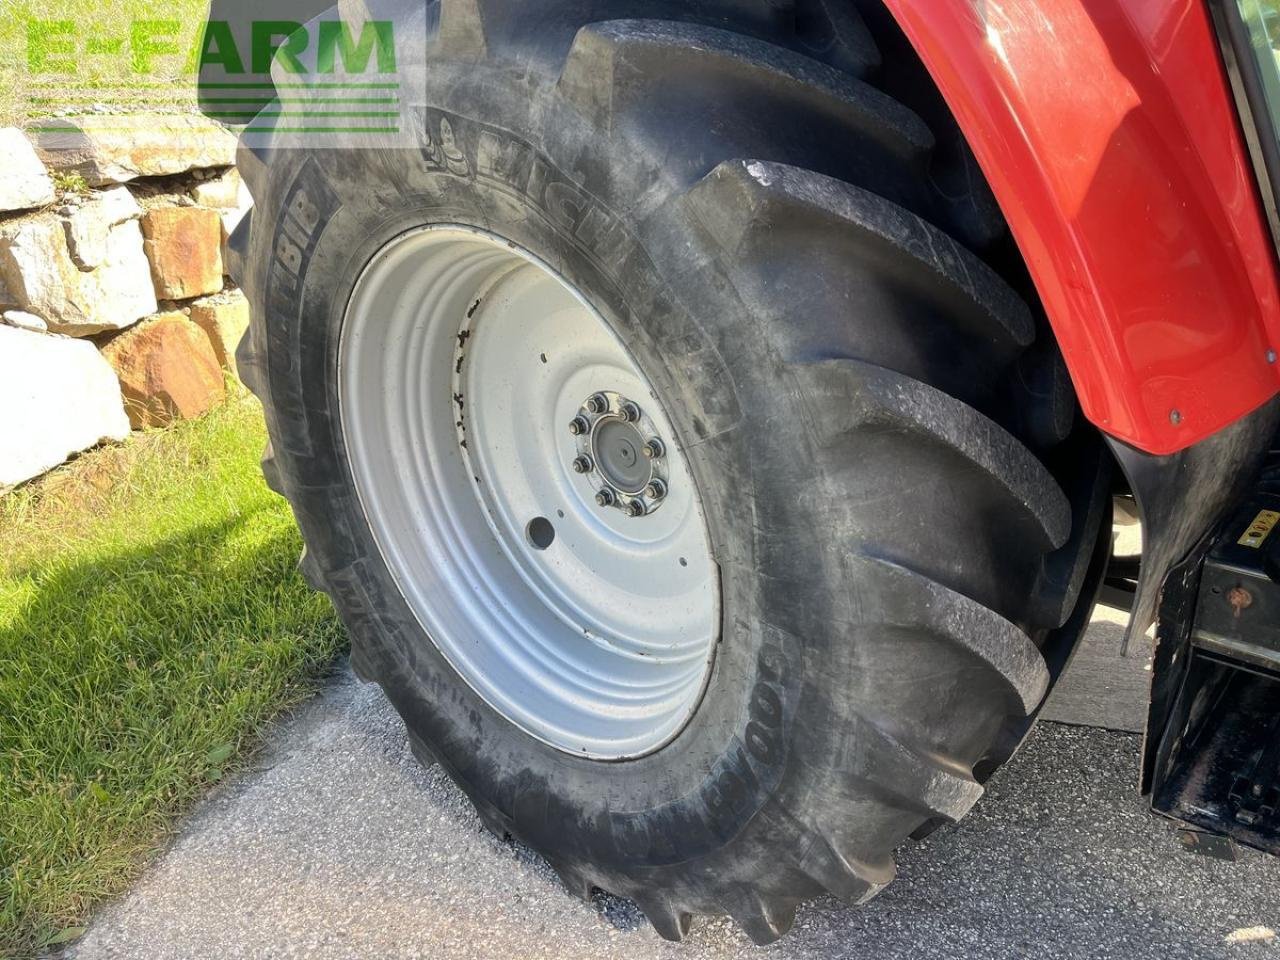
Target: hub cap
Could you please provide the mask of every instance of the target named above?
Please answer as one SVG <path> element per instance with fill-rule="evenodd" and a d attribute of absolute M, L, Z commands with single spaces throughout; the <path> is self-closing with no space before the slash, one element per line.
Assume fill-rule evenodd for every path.
<path fill-rule="evenodd" d="M 700 698 L 719 630 L 718 580 L 693 479 L 654 390 L 606 321 L 545 263 L 491 234 L 464 227 L 432 227 L 399 237 L 375 256 L 359 279 L 346 313 L 339 351 L 341 420 L 357 491 L 378 546 L 412 611 L 450 663 L 491 706 L 530 734 L 569 753 L 620 760 L 656 750 L 682 730 Z"/>

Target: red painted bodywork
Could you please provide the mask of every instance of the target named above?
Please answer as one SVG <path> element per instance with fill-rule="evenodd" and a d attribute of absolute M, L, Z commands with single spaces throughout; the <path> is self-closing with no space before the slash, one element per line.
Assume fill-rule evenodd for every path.
<path fill-rule="evenodd" d="M 1280 364 L 1267 362 L 1268 349 L 1280 349 L 1280 304 L 1274 251 L 1257 197 L 1255 181 L 1204 0 L 886 0 L 934 78 L 977 156 L 1023 253 L 1067 362 L 1086 415 L 1104 431 L 1149 453 L 1168 454 L 1204 438 L 1254 409 L 1280 390 Z"/>

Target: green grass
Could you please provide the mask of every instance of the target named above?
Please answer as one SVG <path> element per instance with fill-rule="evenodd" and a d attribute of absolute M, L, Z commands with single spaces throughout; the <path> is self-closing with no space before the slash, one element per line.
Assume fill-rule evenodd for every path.
<path fill-rule="evenodd" d="M 262 483 L 257 460 L 264 441 L 260 410 L 251 398 L 240 396 L 203 419 L 99 449 L 0 500 L 0 956 L 18 956 L 78 931 L 93 904 L 120 892 L 167 836 L 178 816 L 233 766 L 273 715 L 307 694 L 342 645 L 342 633 L 326 597 L 310 592 L 294 569 L 301 544 L 288 507 Z"/>
<path fill-rule="evenodd" d="M 195 109 L 195 61 L 190 53 L 196 46 L 209 9 L 209 0 L 61 0 L 0 0 L 0 125 L 20 125 L 62 107 L 99 102 L 118 112 L 130 109 Z M 136 29 L 141 21 L 169 22 L 177 28 L 152 42 L 172 43 L 177 52 L 154 55 L 141 70 L 131 54 Z M 56 41 L 60 46 L 50 52 L 43 66 L 33 63 L 29 55 L 33 45 L 39 47 L 40 23 L 70 22 L 73 32 L 57 34 Z"/>

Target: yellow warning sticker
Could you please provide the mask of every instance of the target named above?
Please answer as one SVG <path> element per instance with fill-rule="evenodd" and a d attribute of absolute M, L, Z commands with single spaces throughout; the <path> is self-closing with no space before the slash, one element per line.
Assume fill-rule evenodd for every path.
<path fill-rule="evenodd" d="M 1241 545 L 1253 548 L 1259 548 L 1280 520 L 1280 512 L 1269 510 L 1261 510 L 1237 542 Z"/>

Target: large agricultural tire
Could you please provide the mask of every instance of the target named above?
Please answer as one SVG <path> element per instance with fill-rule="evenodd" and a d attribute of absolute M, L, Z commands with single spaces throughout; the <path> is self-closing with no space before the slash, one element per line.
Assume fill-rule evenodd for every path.
<path fill-rule="evenodd" d="M 931 151 L 955 131 L 936 131 L 876 86 L 884 21 L 830 0 L 442 0 L 437 37 L 431 46 L 416 149 L 241 149 L 240 166 L 256 205 L 233 240 L 235 272 L 251 301 L 253 322 L 239 355 L 240 371 L 264 403 L 271 441 L 263 466 L 270 484 L 290 500 L 305 538 L 304 573 L 331 596 L 351 635 L 353 664 L 387 691 L 421 757 L 438 761 L 473 800 L 486 823 L 541 852 L 576 894 L 598 888 L 635 899 L 664 938 L 681 939 L 695 914 L 730 914 L 758 944 L 783 935 L 800 901 L 825 893 L 863 903 L 894 877 L 893 851 L 908 837 L 962 817 L 1025 732 L 1090 607 L 1108 495 L 1101 444 L 1079 417 L 1052 340 L 1004 267 L 998 214 L 981 188 Z M 488 563 L 572 563 L 570 533 L 509 545 L 498 507 L 476 524 L 482 470 L 538 470 L 536 446 L 558 463 L 573 443 L 559 406 L 518 410 L 528 383 L 573 345 L 522 333 L 520 313 L 544 302 L 609 329 L 626 358 L 608 361 L 645 389 L 646 431 L 664 435 L 673 505 L 637 518 L 584 498 L 541 504 L 542 521 L 583 510 L 618 536 L 686 515 L 701 520 L 710 573 L 689 606 L 715 613 L 705 652 L 669 627 L 703 620 L 643 599 L 627 610 L 681 657 L 634 653 L 616 678 L 593 624 L 581 623 L 580 651 L 550 645 L 528 660 L 499 608 L 535 618 Z M 600 596 L 645 594 L 625 561 L 596 563 Z M 496 399 L 464 396 L 458 382 L 509 365 Z M 604 390 L 606 415 L 618 414 L 624 391 L 605 374 L 575 395 Z M 589 493 L 599 475 L 575 475 L 566 461 L 558 489 Z M 585 707 L 556 686 L 561 661 Z M 458 431 L 451 447 L 432 424 L 444 416 Z M 414 332 L 454 324 L 443 340 Z"/>

